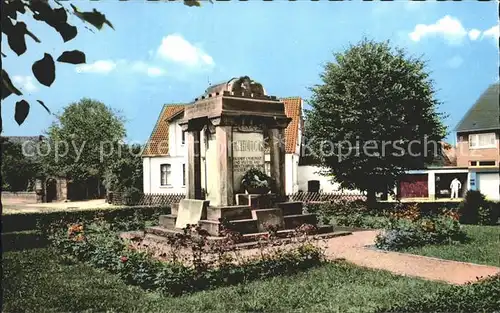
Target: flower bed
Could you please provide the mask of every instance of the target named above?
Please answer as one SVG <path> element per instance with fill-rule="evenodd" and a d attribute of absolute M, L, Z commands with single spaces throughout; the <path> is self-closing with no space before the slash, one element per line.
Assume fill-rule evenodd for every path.
<path fill-rule="evenodd" d="M 255 257 L 241 257 L 235 261 L 236 251 L 228 249 L 229 245 L 218 244 L 211 246 L 204 236 L 186 231 L 184 235 L 172 238 L 172 244 L 179 248 L 191 251 L 190 262 L 186 263 L 177 254 L 167 256 L 162 260 L 153 257 L 150 253 L 135 249 L 133 245 L 122 240 L 113 232 L 111 226 L 106 223 L 94 223 L 89 225 L 75 224 L 70 226 L 68 230 L 58 231 L 51 236 L 52 243 L 63 255 L 83 261 L 105 269 L 120 276 L 127 283 L 140 286 L 148 290 L 156 290 L 166 294 L 179 295 L 199 290 L 213 288 L 217 286 L 230 285 L 263 278 L 296 273 L 323 264 L 323 255 L 321 249 L 308 242 L 303 242 L 291 249 L 274 249 L 267 251 L 263 250 Z M 215 258 L 206 258 L 209 253 Z"/>
<path fill-rule="evenodd" d="M 453 211 L 449 211 L 440 216 L 422 216 L 417 206 L 413 206 L 404 211 L 393 213 L 383 233 L 377 235 L 375 243 L 377 248 L 388 250 L 399 250 L 410 247 L 422 246 L 428 244 L 441 244 L 465 241 L 466 235 L 461 226 L 458 220 L 458 214 Z"/>

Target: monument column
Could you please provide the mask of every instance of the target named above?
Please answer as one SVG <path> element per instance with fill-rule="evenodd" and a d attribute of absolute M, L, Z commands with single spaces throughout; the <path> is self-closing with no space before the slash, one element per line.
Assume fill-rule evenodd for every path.
<path fill-rule="evenodd" d="M 277 128 L 269 128 L 270 162 L 270 176 L 275 180 L 276 186 L 276 192 L 279 197 L 286 197 L 285 188 L 286 181 L 285 178 L 285 140 L 284 136 L 285 132 L 285 129 L 281 127 Z"/>
<path fill-rule="evenodd" d="M 216 126 L 215 131 L 217 151 L 216 150 L 217 166 L 217 170 L 219 174 L 219 185 L 217 199 L 218 205 L 223 206 L 229 206 L 234 205 L 233 175 L 232 143 L 233 139 L 232 132 L 232 126 L 221 123 L 221 118 L 217 118 L 210 121 Z"/>
<path fill-rule="evenodd" d="M 187 191 L 186 195 L 187 199 L 202 199 L 201 176 L 201 166 L 200 143 L 200 129 L 191 125 L 186 124 L 182 125 L 183 129 L 187 132 L 188 156 L 188 174 Z"/>

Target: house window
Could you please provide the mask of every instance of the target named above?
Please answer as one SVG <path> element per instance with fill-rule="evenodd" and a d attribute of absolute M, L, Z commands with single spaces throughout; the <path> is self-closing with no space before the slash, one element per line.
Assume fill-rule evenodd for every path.
<path fill-rule="evenodd" d="M 182 183 L 184 187 L 186 184 L 186 173 L 185 164 L 182 164 Z"/>
<path fill-rule="evenodd" d="M 184 145 L 185 143 L 185 131 L 182 131 L 181 134 L 181 144 Z"/>
<path fill-rule="evenodd" d="M 470 166 L 477 166 L 477 161 L 470 161 L 469 164 L 470 162 Z"/>
<path fill-rule="evenodd" d="M 469 137 L 469 148 L 473 149 L 490 148 L 495 148 L 496 146 L 496 137 L 495 133 L 484 133 L 480 134 L 470 134 Z"/>
<path fill-rule="evenodd" d="M 163 164 L 160 166 L 161 170 L 161 186 L 166 186 L 170 184 L 171 176 L 171 165 L 169 164 Z"/>
<path fill-rule="evenodd" d="M 479 166 L 494 166 L 496 165 L 495 161 L 480 161 L 479 164 Z"/>

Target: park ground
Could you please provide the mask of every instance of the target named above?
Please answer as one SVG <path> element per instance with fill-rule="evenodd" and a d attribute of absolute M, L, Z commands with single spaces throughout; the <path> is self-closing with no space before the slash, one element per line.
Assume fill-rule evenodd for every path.
<path fill-rule="evenodd" d="M 449 287 L 449 283 L 463 283 L 482 271 L 485 275 L 496 267 L 499 271 L 500 229 L 495 226 L 482 226 L 466 225 L 466 230 L 471 240 L 463 244 L 425 247 L 407 251 L 413 254 L 374 251 L 363 246 L 373 238 L 375 231 L 362 231 L 350 236 L 331 239 L 335 244 L 327 249 L 326 253 L 348 261 L 331 263 L 300 274 L 288 277 L 276 277 L 237 286 L 225 287 L 175 298 L 167 297 L 124 284 L 118 277 L 82 263 L 69 261 L 59 256 L 50 248 L 44 248 L 4 253 L 4 312 L 370 312 L 379 307 L 385 307 L 434 293 Z M 454 262 L 413 255 L 417 254 L 458 261 Z M 474 265 L 462 262 L 472 262 L 491 266 Z"/>

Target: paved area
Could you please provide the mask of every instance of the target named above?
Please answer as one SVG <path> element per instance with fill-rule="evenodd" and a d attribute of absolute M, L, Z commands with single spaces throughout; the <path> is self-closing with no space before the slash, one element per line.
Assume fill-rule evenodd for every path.
<path fill-rule="evenodd" d="M 326 254 L 328 258 L 343 258 L 357 265 L 376 269 L 387 270 L 396 274 L 410 276 L 419 277 L 424 279 L 441 281 L 453 284 L 463 284 L 468 282 L 475 281 L 480 277 L 484 277 L 500 273 L 500 267 L 487 266 L 462 262 L 446 260 L 402 253 L 381 251 L 366 247 L 374 244 L 374 239 L 379 231 L 363 231 L 361 232 L 355 232 L 350 236 L 334 238 L 328 240 Z"/>
<path fill-rule="evenodd" d="M 110 208 L 114 207 L 113 205 L 106 203 L 104 199 L 98 199 L 96 200 L 79 201 L 71 202 L 62 202 L 40 203 L 33 203 L 29 204 L 25 203 L 3 203 L 3 214 L 29 213 L 44 212 L 62 211 L 75 210 L 84 210 L 104 208 Z"/>
<path fill-rule="evenodd" d="M 430 280 L 440 281 L 452 284 L 462 284 L 475 281 L 481 278 L 500 273 L 500 267 L 481 265 L 402 253 L 381 251 L 372 247 L 378 231 L 356 231 L 351 235 L 338 237 L 317 241 L 317 245 L 325 249 L 327 259 L 343 259 L 359 266 L 375 269 L 386 270 L 399 275 L 410 276 Z M 137 248 L 146 248 L 158 258 L 167 260 L 171 252 L 169 245 L 165 243 L 162 237 L 148 235 L 143 241 L 139 241 Z M 236 258 L 245 257 L 252 257 L 262 252 L 258 249 L 245 249 L 236 253 Z M 189 259 L 190 251 L 177 251 L 176 255 L 180 256 L 185 254 L 184 258 Z M 293 244 L 284 247 L 293 248 Z"/>

